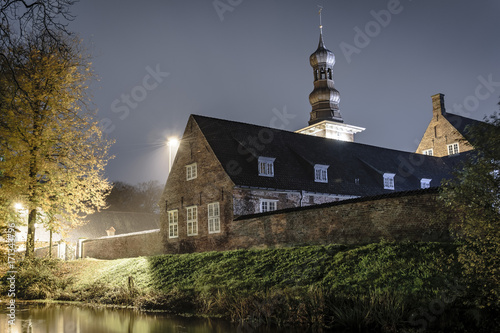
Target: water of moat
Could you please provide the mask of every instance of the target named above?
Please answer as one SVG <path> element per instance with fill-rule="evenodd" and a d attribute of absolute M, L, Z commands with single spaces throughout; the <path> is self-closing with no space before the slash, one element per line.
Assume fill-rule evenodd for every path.
<path fill-rule="evenodd" d="M 231 332 L 244 333 L 270 333 L 281 332 L 303 333 L 309 330 L 300 330 L 267 328 L 262 325 L 240 325 L 217 319 L 210 319 L 195 317 L 189 317 L 173 316 L 161 313 L 145 313 L 130 309 L 91 308 L 73 305 L 59 304 L 17 304 L 15 315 L 15 325 L 9 325 L 8 309 L 6 303 L 1 303 L 0 316 L 0 332 L 11 333 L 130 333 L 213 333 L 227 333 Z"/>

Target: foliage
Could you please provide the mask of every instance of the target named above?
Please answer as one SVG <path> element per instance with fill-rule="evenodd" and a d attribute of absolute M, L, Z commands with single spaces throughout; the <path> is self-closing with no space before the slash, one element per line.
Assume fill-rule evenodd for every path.
<path fill-rule="evenodd" d="M 136 185 L 132 185 L 121 181 L 117 181 L 113 183 L 113 187 L 110 192 L 106 200 L 106 201 L 109 206 L 109 210 L 142 212 L 155 213 L 159 212 L 158 202 L 164 187 L 157 181 L 153 181 L 143 182 Z"/>
<path fill-rule="evenodd" d="M 90 64 L 79 49 L 78 41 L 66 39 L 63 47 L 45 35 L 37 35 L 25 43 L 6 50 L 2 50 L 7 60 L 1 59 L 0 84 L 0 153 L 5 159 L 1 162 L 2 174 L 2 187 L 0 191 L 0 197 L 7 200 L 14 197 L 22 199 L 29 211 L 28 234 L 26 254 L 31 257 L 34 249 L 34 223 L 38 220 L 44 220 L 53 231 L 60 232 L 63 228 L 75 226 L 82 220 L 83 216 L 105 206 L 104 196 L 110 185 L 103 175 L 105 166 L 109 159 L 107 152 L 111 143 L 105 139 L 92 112 L 88 111 L 86 90 L 88 81 L 91 77 Z"/>
<path fill-rule="evenodd" d="M 458 259 L 463 265 L 465 277 L 472 293 L 478 295 L 476 302 L 482 306 L 500 305 L 500 163 L 500 117 L 495 113 L 482 124 L 468 128 L 468 140 L 473 143 L 475 149 L 461 169 L 456 172 L 454 179 L 444 182 L 440 196 L 445 205 L 454 217 L 455 222 L 451 226 L 452 231 L 463 243 L 458 254 Z"/>
<path fill-rule="evenodd" d="M 58 260 L 46 259 L 33 259 L 29 260 L 20 261 L 17 268 L 17 272 L 15 276 L 16 290 L 16 298 L 23 299 L 40 299 L 57 298 L 60 292 L 66 289 L 72 282 L 72 280 L 66 277 L 60 275 L 60 268 Z M 2 284 L 5 289 L 8 284 L 7 278 L 10 274 L 6 274 L 1 280 Z"/>

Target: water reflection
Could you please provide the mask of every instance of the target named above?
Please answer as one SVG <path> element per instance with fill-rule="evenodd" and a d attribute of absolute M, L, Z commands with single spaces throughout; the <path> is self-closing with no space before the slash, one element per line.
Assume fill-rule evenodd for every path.
<path fill-rule="evenodd" d="M 128 309 L 98 309 L 58 304 L 21 304 L 16 309 L 16 318 L 14 326 L 9 326 L 6 306 L 4 302 L 1 306 L 0 315 L 0 332 L 17 333 L 121 333 L 202 333 L 223 333 L 236 332 L 240 333 L 253 332 L 257 333 L 284 332 L 291 332 L 291 330 L 279 330 L 249 327 L 242 328 L 222 320 L 206 319 L 193 317 L 189 318 L 155 313 L 143 313 Z"/>

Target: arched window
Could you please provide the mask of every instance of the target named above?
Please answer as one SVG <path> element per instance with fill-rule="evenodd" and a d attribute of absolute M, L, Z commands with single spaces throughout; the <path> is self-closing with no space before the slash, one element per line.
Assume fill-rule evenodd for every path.
<path fill-rule="evenodd" d="M 332 80 L 332 71 L 329 67 L 328 70 L 328 79 Z"/>
<path fill-rule="evenodd" d="M 320 71 L 320 79 L 325 79 L 326 77 L 326 73 L 324 68 L 321 68 Z"/>

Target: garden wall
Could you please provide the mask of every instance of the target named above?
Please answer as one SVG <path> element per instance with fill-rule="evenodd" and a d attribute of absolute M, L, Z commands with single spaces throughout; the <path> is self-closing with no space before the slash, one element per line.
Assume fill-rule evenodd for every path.
<path fill-rule="evenodd" d="M 294 208 L 272 213 L 267 213 L 243 216 L 236 219 L 231 223 L 226 249 L 314 244 L 340 243 L 347 244 L 360 244 L 377 242 L 383 239 L 398 241 L 408 240 L 413 241 L 446 241 L 450 240 L 447 223 L 435 223 L 436 213 L 442 208 L 436 199 L 438 194 L 437 189 L 431 189 L 396 193 L 372 197 L 354 199 L 314 206 Z"/>
<path fill-rule="evenodd" d="M 164 253 L 159 229 L 155 229 L 147 231 L 113 236 L 101 237 L 101 238 L 85 240 L 81 241 L 81 258 L 112 259 L 125 258 L 143 256 L 150 256 Z"/>

